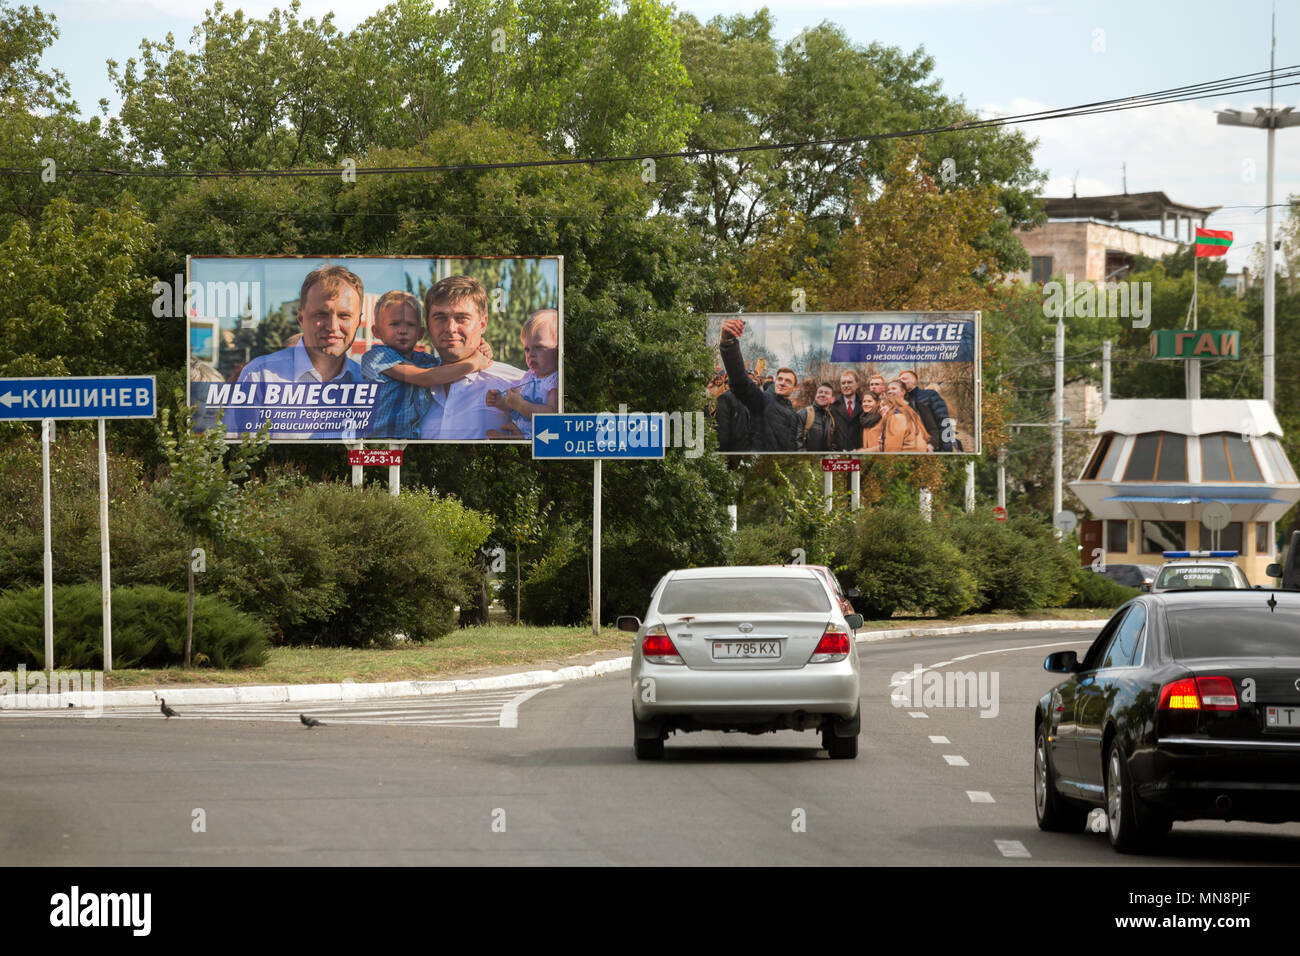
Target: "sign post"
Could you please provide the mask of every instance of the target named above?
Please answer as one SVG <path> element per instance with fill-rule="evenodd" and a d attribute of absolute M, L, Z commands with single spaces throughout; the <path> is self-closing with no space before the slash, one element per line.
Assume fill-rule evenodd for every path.
<path fill-rule="evenodd" d="M 104 422 L 108 419 L 156 418 L 156 381 L 154 376 L 99 376 L 87 377 L 0 378 L 0 421 L 40 421 L 42 430 L 42 482 L 44 537 L 43 563 L 45 670 L 54 670 L 52 551 L 50 507 L 49 446 L 54 437 L 54 420 L 97 420 L 99 473 L 104 671 L 112 670 L 110 560 L 107 511 L 108 505 L 107 460 Z"/>
<path fill-rule="evenodd" d="M 593 633 L 598 635 L 600 630 L 600 577 L 602 474 L 602 460 L 664 459 L 665 454 L 666 419 L 663 413 L 631 413 L 614 414 L 537 414 L 533 416 L 533 460 L 593 460 L 592 594 L 591 599 Z"/>

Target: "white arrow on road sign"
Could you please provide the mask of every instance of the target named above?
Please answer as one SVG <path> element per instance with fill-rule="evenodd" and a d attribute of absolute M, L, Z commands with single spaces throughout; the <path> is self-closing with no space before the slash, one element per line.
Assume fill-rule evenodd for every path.
<path fill-rule="evenodd" d="M 21 401 L 20 397 L 15 395 L 11 392 L 7 392 L 0 396 L 0 403 L 3 403 L 6 407 L 10 407 L 17 402 Z"/>
<path fill-rule="evenodd" d="M 537 434 L 536 438 L 544 443 L 559 437 L 558 434 L 554 433 L 547 429 Z"/>

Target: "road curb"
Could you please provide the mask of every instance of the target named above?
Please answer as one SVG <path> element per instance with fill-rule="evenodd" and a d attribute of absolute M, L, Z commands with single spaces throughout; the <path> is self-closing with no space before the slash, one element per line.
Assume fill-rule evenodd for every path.
<path fill-rule="evenodd" d="M 630 670 L 631 656 L 626 656 L 552 670 L 537 670 L 469 679 L 290 685 L 262 685 L 190 688 L 178 687 L 153 690 L 104 691 L 100 700 L 103 708 L 154 706 L 165 696 L 171 706 L 243 703 L 324 702 L 420 697 L 521 688 L 604 676 Z M 898 629 L 857 633 L 857 644 L 920 636 L 939 636 L 992 631 L 1034 630 L 1073 630 L 1100 629 L 1106 619 L 1083 621 L 1033 621 Z M 8 710 L 43 710 L 95 706 L 95 694 L 83 691 L 49 695 L 25 694 L 11 701 Z"/>
<path fill-rule="evenodd" d="M 859 631 L 855 636 L 856 643 L 867 643 L 900 638 L 926 636 L 940 636 L 993 631 L 1048 630 L 1080 630 L 1099 629 L 1107 623 L 1108 619 L 1062 621 L 1058 620 L 1010 622 L 951 626 L 947 627 L 893 629 L 867 632 Z"/>

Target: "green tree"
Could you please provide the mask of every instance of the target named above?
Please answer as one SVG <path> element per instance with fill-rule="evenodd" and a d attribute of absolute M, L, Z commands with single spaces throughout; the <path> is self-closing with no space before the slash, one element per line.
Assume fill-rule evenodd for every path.
<path fill-rule="evenodd" d="M 236 500 L 240 494 L 240 482 L 248 476 L 254 463 L 265 451 L 269 442 L 269 419 L 256 434 L 245 434 L 232 451 L 228 451 L 222 419 L 201 434 L 194 431 L 194 410 L 179 391 L 175 395 L 175 429 L 171 427 L 171 416 L 167 407 L 160 410 L 158 439 L 166 457 L 169 473 L 157 487 L 158 496 L 166 509 L 190 535 L 186 557 L 188 598 L 185 653 L 185 667 L 191 664 L 195 586 L 196 543 L 200 540 L 214 544 L 220 543 L 230 532 L 237 515 Z"/>

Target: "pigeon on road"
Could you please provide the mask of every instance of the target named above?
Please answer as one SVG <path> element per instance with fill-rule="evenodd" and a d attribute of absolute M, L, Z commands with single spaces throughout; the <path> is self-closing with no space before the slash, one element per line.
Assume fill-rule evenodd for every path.
<path fill-rule="evenodd" d="M 174 716 L 179 716 L 178 712 L 171 708 L 166 704 L 165 699 L 161 699 L 161 711 L 166 718 L 170 718 Z"/>
<path fill-rule="evenodd" d="M 304 714 L 300 714 L 300 720 L 305 726 L 310 727 L 324 726 L 323 722 L 315 718 L 309 717 Z"/>

